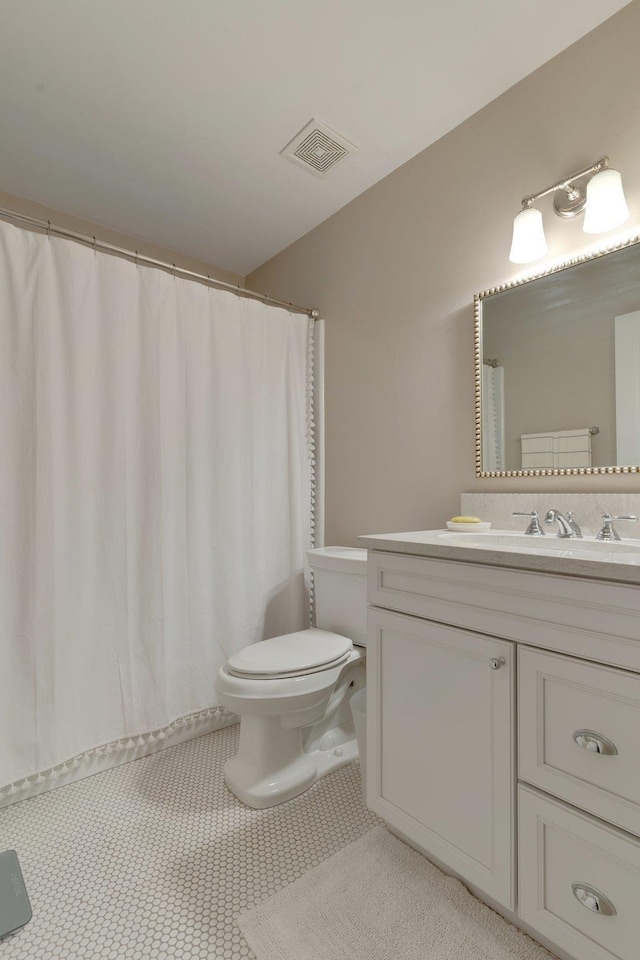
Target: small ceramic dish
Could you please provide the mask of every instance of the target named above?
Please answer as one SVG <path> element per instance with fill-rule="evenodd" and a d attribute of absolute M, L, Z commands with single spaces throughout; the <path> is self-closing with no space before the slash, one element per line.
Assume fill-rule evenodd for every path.
<path fill-rule="evenodd" d="M 489 530 L 491 526 L 491 523 L 486 521 L 473 523 L 464 523 L 451 521 L 447 521 L 446 525 L 449 530 L 457 532 L 465 532 L 474 533 L 485 532 Z"/>

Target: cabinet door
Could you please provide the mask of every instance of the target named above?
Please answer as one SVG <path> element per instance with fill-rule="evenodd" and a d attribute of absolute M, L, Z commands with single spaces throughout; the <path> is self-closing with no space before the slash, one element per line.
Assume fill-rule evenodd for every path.
<path fill-rule="evenodd" d="M 367 728 L 367 805 L 416 844 L 503 905 L 513 909 L 515 892 L 514 847 L 515 766 L 514 757 L 514 691 L 515 645 L 464 630 L 369 607 L 367 662 L 368 715 Z"/>

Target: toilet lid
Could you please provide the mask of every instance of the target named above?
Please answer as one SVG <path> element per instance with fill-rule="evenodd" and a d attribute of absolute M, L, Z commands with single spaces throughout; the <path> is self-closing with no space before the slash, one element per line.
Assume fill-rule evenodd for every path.
<path fill-rule="evenodd" d="M 255 679 L 294 676 L 315 672 L 337 664 L 348 657 L 352 649 L 352 641 L 345 637 L 325 630 L 312 628 L 281 636 L 251 645 L 230 657 L 228 667 L 230 673 L 237 676 L 251 677 Z"/>

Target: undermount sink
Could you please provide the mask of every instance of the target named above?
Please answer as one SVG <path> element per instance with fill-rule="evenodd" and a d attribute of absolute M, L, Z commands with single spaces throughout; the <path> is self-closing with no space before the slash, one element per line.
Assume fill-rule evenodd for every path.
<path fill-rule="evenodd" d="M 551 555 L 588 560 L 614 561 L 618 559 L 624 563 L 640 562 L 640 541 L 598 541 L 593 537 L 581 539 L 561 538 L 551 535 L 540 537 L 529 536 L 509 531 L 488 531 L 475 534 L 471 532 L 453 532 L 447 531 L 439 534 L 441 540 L 452 545 L 474 549 L 496 550 L 537 555 Z"/>

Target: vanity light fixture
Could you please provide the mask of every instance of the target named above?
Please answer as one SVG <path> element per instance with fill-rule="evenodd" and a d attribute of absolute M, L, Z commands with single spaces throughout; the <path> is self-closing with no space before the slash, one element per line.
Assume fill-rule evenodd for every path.
<path fill-rule="evenodd" d="M 626 221 L 630 214 L 624 195 L 620 174 L 608 167 L 608 157 L 603 157 L 597 162 L 538 192 L 522 199 L 523 208 L 514 220 L 513 237 L 509 260 L 515 263 L 528 263 L 539 259 L 545 255 L 548 249 L 544 233 L 542 214 L 532 205 L 546 195 L 553 193 L 553 210 L 559 216 L 568 220 L 585 211 L 584 231 L 591 234 L 605 232 L 613 229 Z M 574 182 L 589 177 L 585 190 Z"/>
<path fill-rule="evenodd" d="M 548 248 L 544 232 L 542 213 L 532 206 L 524 207 L 514 220 L 512 244 L 509 258 L 513 263 L 523 264 L 537 260 L 546 255 Z"/>
<path fill-rule="evenodd" d="M 623 189 L 620 172 L 607 168 L 599 172 L 588 182 L 586 190 L 586 208 L 583 229 L 585 233 L 596 234 L 613 229 L 626 221 L 630 216 Z"/>

